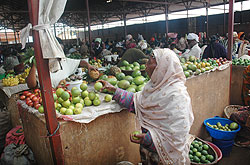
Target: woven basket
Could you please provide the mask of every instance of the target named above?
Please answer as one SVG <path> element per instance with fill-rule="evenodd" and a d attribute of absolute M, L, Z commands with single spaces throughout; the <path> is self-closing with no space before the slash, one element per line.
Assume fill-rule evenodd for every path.
<path fill-rule="evenodd" d="M 226 106 L 224 109 L 224 113 L 227 119 L 228 118 L 229 119 L 232 113 L 237 112 L 238 112 L 238 109 L 243 107 L 245 106 L 237 105 L 228 105 L 230 106 Z"/>

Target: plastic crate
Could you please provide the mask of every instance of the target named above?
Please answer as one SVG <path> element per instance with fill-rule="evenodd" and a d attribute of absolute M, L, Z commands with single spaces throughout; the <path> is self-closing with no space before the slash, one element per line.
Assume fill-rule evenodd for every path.
<path fill-rule="evenodd" d="M 209 118 L 204 121 L 204 125 L 205 125 L 208 132 L 209 132 L 210 136 L 216 139 L 223 140 L 231 140 L 235 138 L 236 134 L 241 128 L 240 124 L 239 127 L 237 130 L 231 131 L 225 131 L 217 130 L 211 127 L 210 127 L 206 124 L 207 122 L 212 125 L 216 125 L 218 121 L 219 122 L 220 122 L 222 126 L 226 126 L 224 125 L 226 124 L 230 125 L 233 121 L 230 120 L 225 118 L 221 118 L 216 116 L 217 117 L 211 118 Z"/>

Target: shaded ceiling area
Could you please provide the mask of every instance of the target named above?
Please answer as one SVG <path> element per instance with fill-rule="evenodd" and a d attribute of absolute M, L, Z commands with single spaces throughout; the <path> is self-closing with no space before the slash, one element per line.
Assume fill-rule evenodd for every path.
<path fill-rule="evenodd" d="M 227 3 L 227 1 L 223 0 L 110 0 L 111 2 L 107 4 L 107 0 L 89 0 L 89 4 L 91 24 L 92 25 L 102 24 L 115 21 L 123 20 L 124 16 L 128 19 L 136 18 L 140 17 L 166 13 L 166 7 L 169 13 L 177 11 L 181 11 L 189 9 L 201 8 L 207 6 L 205 5 L 212 6 Z M 4 28 L 20 30 L 29 23 L 29 19 L 28 10 L 27 0 L 0 0 L 0 27 Z M 78 27 L 78 28 L 87 26 L 87 19 L 86 0 L 68 0 L 63 14 L 57 23 L 63 23 L 69 26 Z M 236 0 L 236 2 L 243 0 Z"/>

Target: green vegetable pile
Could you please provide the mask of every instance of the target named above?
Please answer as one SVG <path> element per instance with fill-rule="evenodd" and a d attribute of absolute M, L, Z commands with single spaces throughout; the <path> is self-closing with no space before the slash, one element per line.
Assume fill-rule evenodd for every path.
<path fill-rule="evenodd" d="M 75 53 L 71 53 L 68 57 L 68 58 L 75 59 L 82 59 L 82 55 L 78 52 L 73 52 Z"/>
<path fill-rule="evenodd" d="M 239 59 L 233 59 L 232 62 L 233 65 L 237 65 L 246 66 L 250 65 L 250 60 L 246 59 L 242 59 L 238 58 Z"/>
<path fill-rule="evenodd" d="M 194 140 L 191 144 L 190 146 L 189 157 L 192 163 L 193 162 L 201 164 L 205 164 L 213 162 L 215 158 L 214 157 L 211 152 L 214 150 L 211 150 L 209 146 L 206 144 L 198 140 Z"/>

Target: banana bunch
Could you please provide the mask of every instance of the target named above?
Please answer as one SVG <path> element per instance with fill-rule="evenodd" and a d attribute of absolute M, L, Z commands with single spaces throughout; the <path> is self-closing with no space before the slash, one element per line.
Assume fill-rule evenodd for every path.
<path fill-rule="evenodd" d="M 19 78 L 17 77 L 7 77 L 9 78 L 4 78 L 3 81 L 2 80 L 4 86 L 15 86 L 19 84 Z"/>

